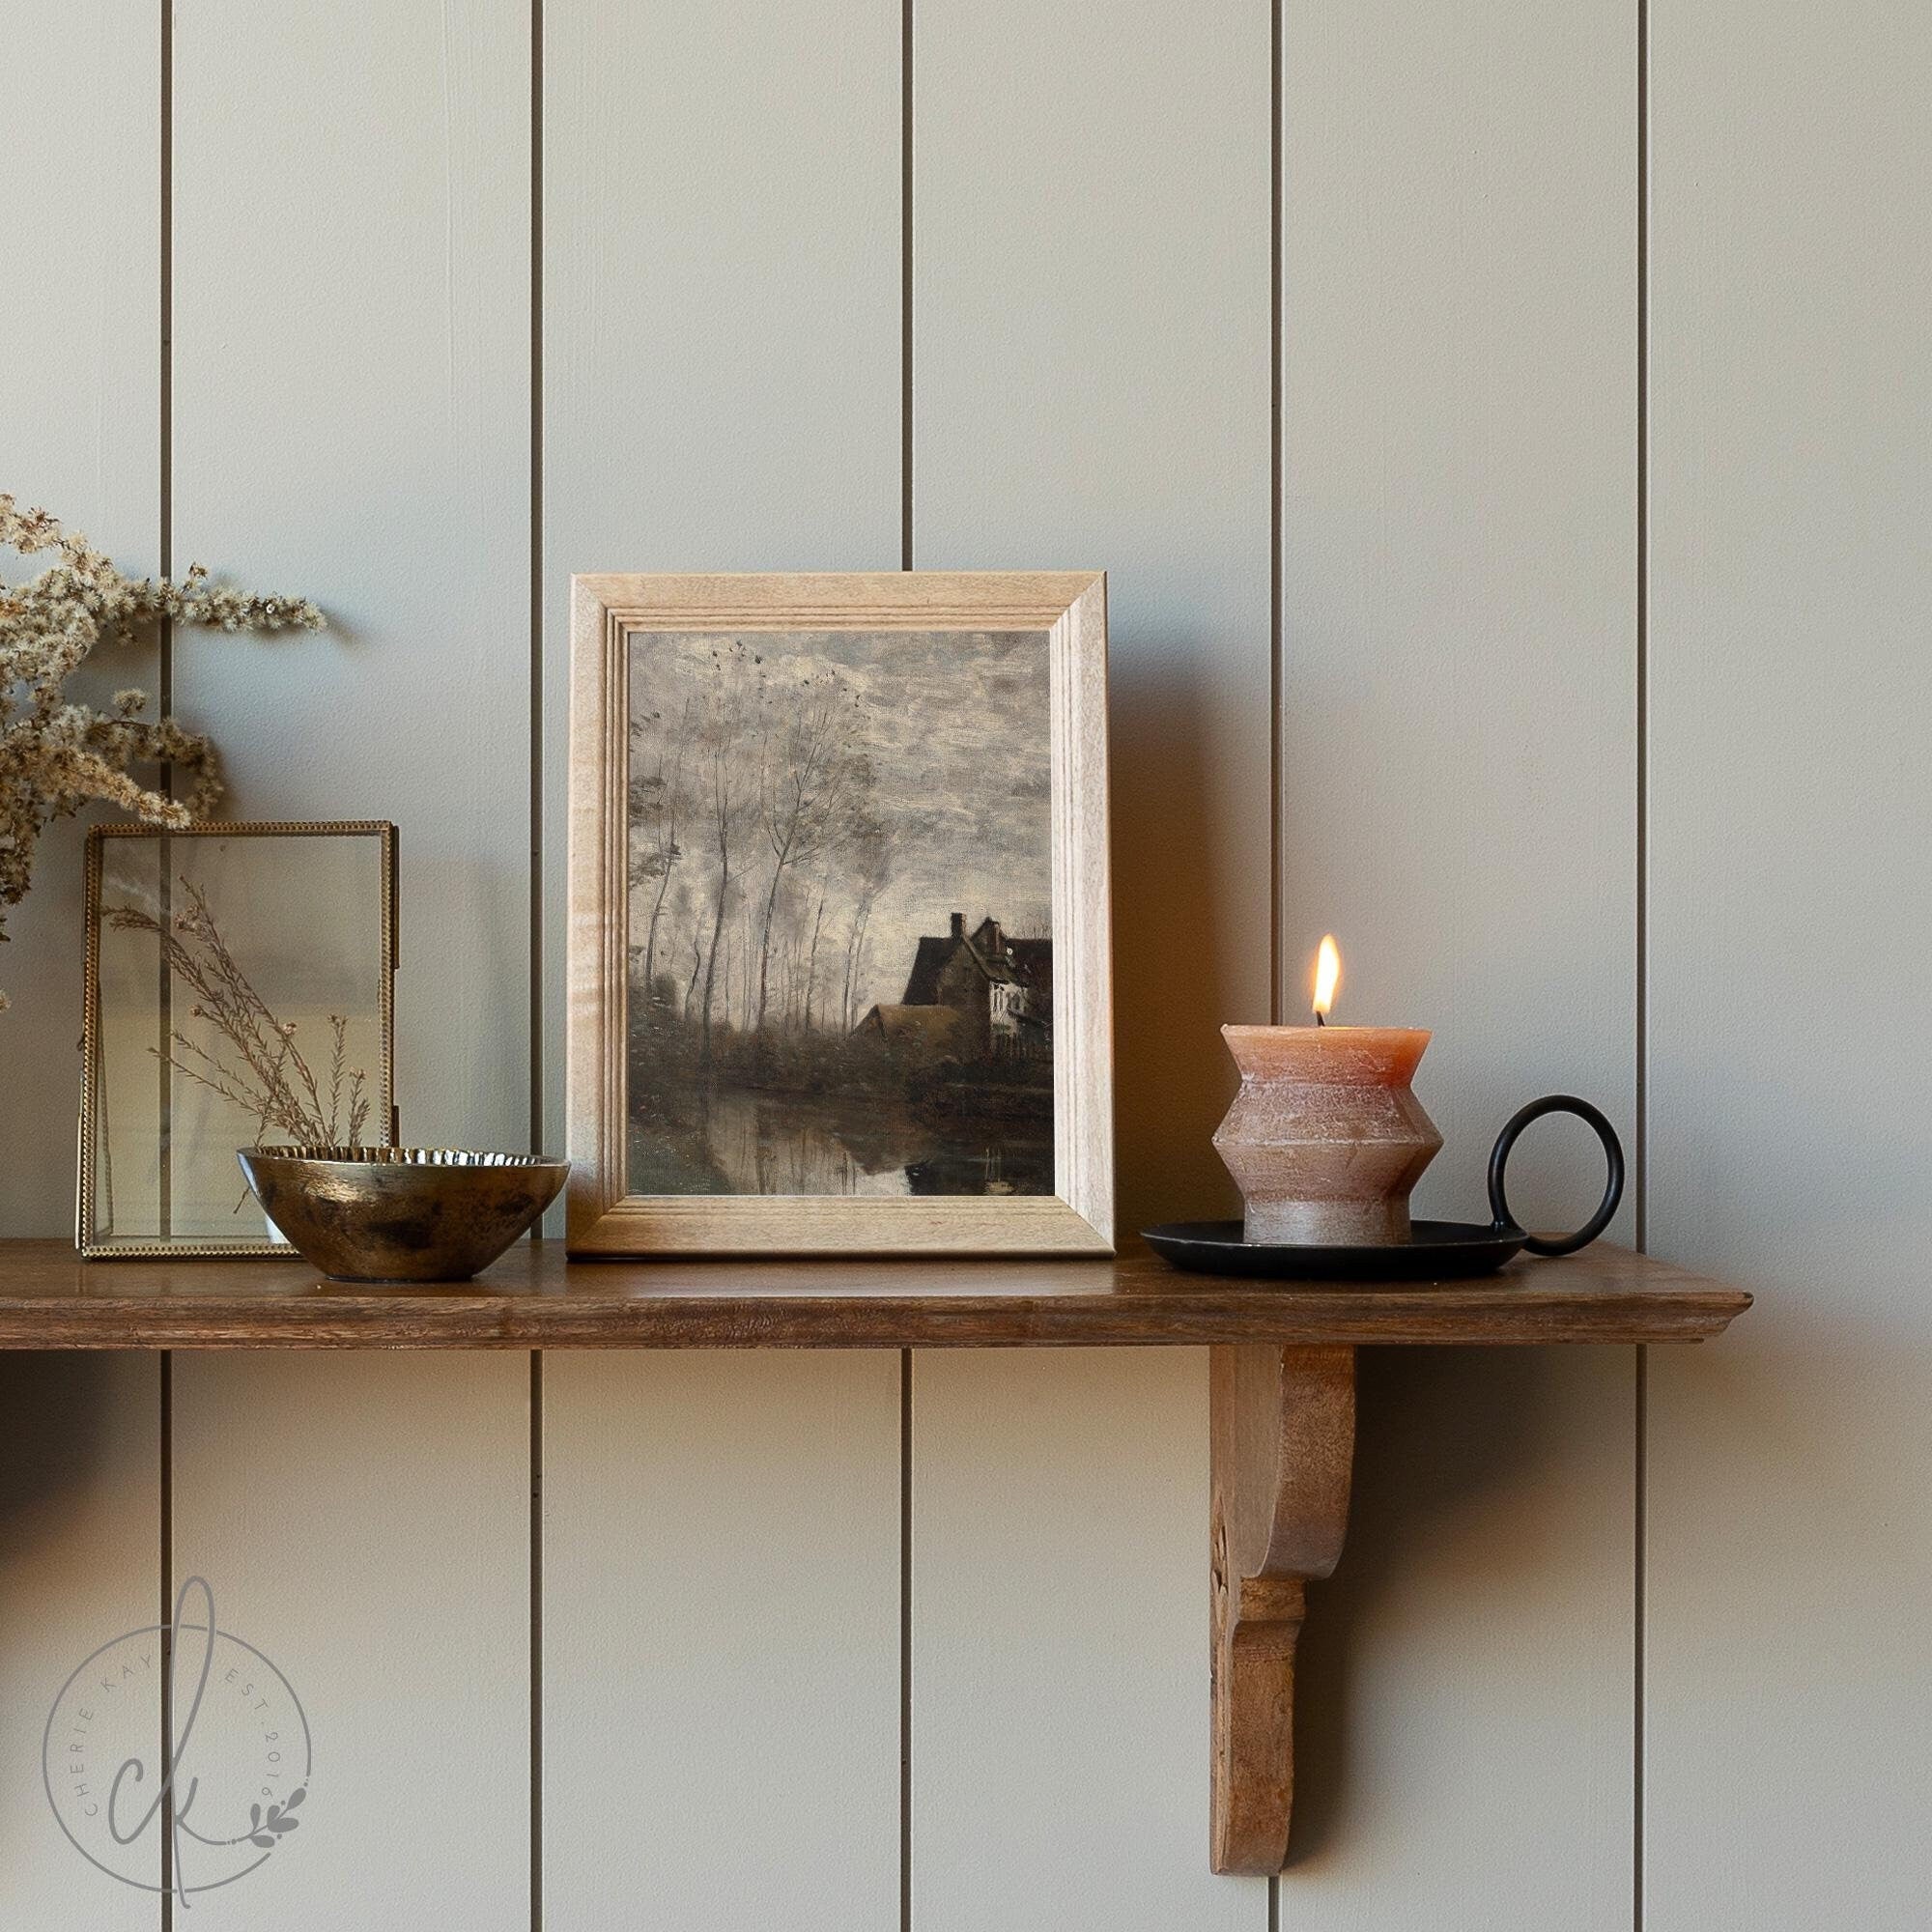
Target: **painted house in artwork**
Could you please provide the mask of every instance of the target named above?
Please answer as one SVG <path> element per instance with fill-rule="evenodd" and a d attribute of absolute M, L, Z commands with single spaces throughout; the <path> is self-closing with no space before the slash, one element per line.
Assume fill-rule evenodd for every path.
<path fill-rule="evenodd" d="M 968 935 L 963 914 L 953 913 L 948 935 L 920 938 L 902 1003 L 872 1007 L 854 1029 L 857 1036 L 881 1037 L 889 1043 L 935 1059 L 968 1060 L 1051 1058 L 1052 950 L 1050 939 L 1009 939 L 990 917 Z"/>

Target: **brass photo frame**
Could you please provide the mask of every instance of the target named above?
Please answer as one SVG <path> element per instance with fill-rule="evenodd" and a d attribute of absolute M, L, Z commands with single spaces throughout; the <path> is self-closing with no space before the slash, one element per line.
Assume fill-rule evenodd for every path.
<path fill-rule="evenodd" d="M 207 822 L 181 829 L 124 823 L 91 828 L 86 850 L 83 1070 L 75 1244 L 88 1259 L 292 1255 L 249 1197 L 234 1154 L 247 1145 L 288 1141 L 293 1131 L 259 1096 L 277 1094 L 333 1139 L 394 1144 L 393 979 L 397 958 L 397 830 L 386 821 Z"/>

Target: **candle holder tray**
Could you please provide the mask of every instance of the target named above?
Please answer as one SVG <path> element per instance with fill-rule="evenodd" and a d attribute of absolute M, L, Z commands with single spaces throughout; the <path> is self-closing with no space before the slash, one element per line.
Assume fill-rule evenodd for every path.
<path fill-rule="evenodd" d="M 1380 1243 L 1270 1243 L 1246 1240 L 1241 1219 L 1166 1223 L 1142 1231 L 1150 1246 L 1174 1265 L 1190 1271 L 1259 1278 L 1330 1281 L 1453 1281 L 1495 1272 L 1521 1251 L 1547 1256 L 1570 1254 L 1589 1244 L 1607 1227 L 1619 1205 L 1626 1172 L 1621 1145 L 1610 1122 L 1596 1107 L 1572 1095 L 1544 1096 L 1520 1110 L 1500 1132 L 1490 1158 L 1487 1187 L 1493 1219 L 1489 1224 L 1415 1220 L 1406 1240 Z M 1606 1160 L 1606 1184 L 1597 1209 L 1582 1227 L 1561 1236 L 1535 1236 L 1517 1223 L 1506 1197 L 1506 1172 L 1509 1155 L 1524 1127 L 1551 1113 L 1571 1113 L 1584 1120 L 1598 1136 Z"/>

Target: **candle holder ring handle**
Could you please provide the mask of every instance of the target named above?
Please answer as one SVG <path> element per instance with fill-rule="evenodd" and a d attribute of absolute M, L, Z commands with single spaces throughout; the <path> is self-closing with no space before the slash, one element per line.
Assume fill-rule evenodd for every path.
<path fill-rule="evenodd" d="M 1506 1169 L 1509 1156 L 1523 1129 L 1536 1121 L 1551 1113 L 1570 1113 L 1583 1120 L 1597 1135 L 1606 1156 L 1607 1176 L 1604 1196 L 1596 1211 L 1584 1225 L 1569 1236 L 1548 1237 L 1527 1235 L 1524 1244 L 1529 1252 L 1544 1256 L 1562 1256 L 1577 1251 L 1597 1238 L 1608 1225 L 1620 1203 L 1625 1179 L 1625 1158 L 1619 1139 L 1607 1118 L 1592 1104 L 1575 1096 L 1554 1094 L 1526 1104 L 1505 1124 L 1492 1150 L 1488 1174 L 1489 1198 L 1497 1232 L 1520 1228 L 1509 1207 L 1506 1194 Z"/>

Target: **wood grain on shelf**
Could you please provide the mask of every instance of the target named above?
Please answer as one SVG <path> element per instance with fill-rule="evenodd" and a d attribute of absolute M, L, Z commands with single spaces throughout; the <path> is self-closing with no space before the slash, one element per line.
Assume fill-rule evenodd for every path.
<path fill-rule="evenodd" d="M 1561 1260 L 1520 1260 L 1493 1277 L 1440 1286 L 1300 1283 L 1274 1288 L 1174 1270 L 1136 1242 L 1110 1259 L 567 1261 L 561 1242 L 523 1243 L 472 1283 L 444 1288 L 327 1283 L 298 1259 L 83 1261 L 57 1241 L 0 1241 L 0 1345 L 9 1348 L 629 1348 L 1145 1346 L 1267 1342 L 1285 1345 L 1621 1343 L 1694 1341 L 1719 1332 L 1751 1302 L 1747 1293 L 1605 1243 Z"/>

